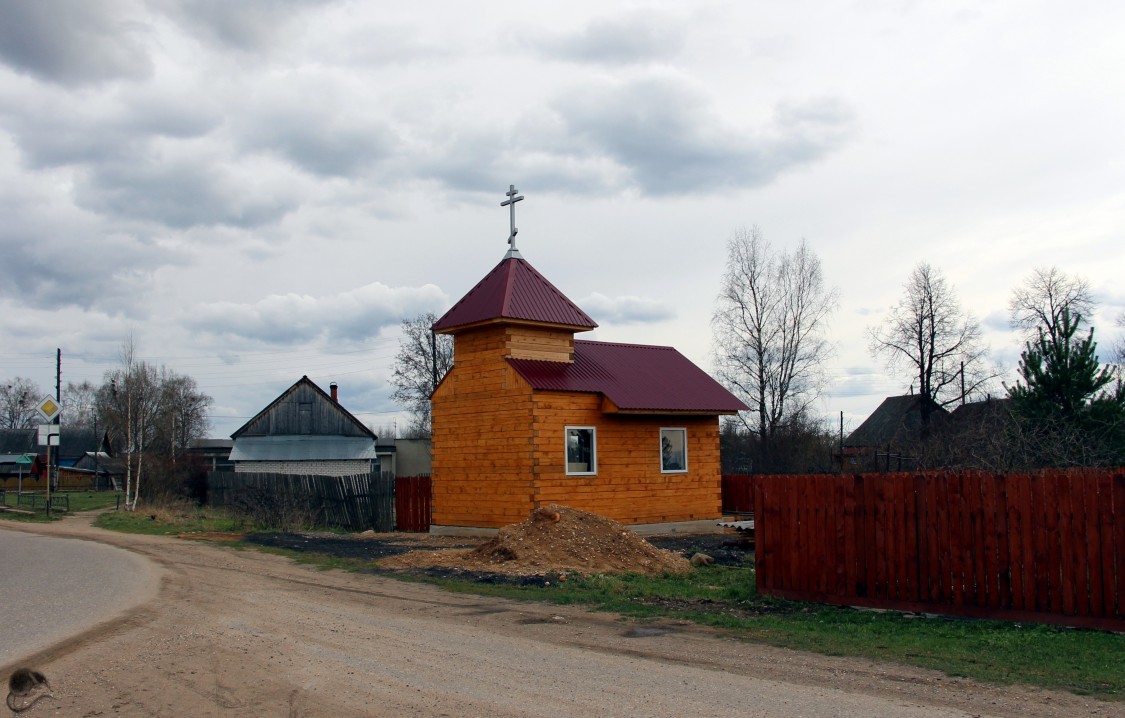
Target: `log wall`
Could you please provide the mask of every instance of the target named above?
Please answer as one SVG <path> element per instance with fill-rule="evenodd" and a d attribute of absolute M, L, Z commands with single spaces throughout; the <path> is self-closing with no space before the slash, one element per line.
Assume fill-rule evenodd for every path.
<path fill-rule="evenodd" d="M 599 395 L 567 392 L 537 392 L 534 399 L 535 475 L 535 499 L 538 505 L 557 503 L 597 513 L 627 524 L 675 522 L 711 519 L 720 516 L 721 490 L 721 472 L 718 451 L 718 417 L 623 416 L 602 413 Z M 596 426 L 597 475 L 566 475 L 565 426 Z M 661 473 L 660 428 L 687 428 L 688 473 Z"/>
<path fill-rule="evenodd" d="M 705 520 L 720 517 L 721 483 L 717 416 L 630 416 L 603 413 L 600 395 L 580 392 L 535 392 L 504 359 L 507 355 L 522 358 L 571 357 L 574 346 L 570 332 L 514 325 L 497 325 L 469 331 L 456 336 L 454 366 L 433 395 L 433 525 L 497 527 L 523 520 L 535 507 L 556 503 L 598 513 L 627 524 Z M 565 426 L 597 426 L 597 474 L 592 476 L 566 475 Z M 660 432 L 661 428 L 687 428 L 688 473 L 661 473 Z"/>
<path fill-rule="evenodd" d="M 433 482 L 432 524 L 442 526 L 498 527 L 524 520 L 532 508 L 531 389 L 502 358 L 510 351 L 511 338 L 508 326 L 495 325 L 456 336 L 454 366 L 432 396 Z"/>

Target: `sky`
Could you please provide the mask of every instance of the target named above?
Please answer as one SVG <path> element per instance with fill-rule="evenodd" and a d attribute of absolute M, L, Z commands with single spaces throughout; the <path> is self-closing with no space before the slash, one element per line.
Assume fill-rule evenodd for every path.
<path fill-rule="evenodd" d="M 0 378 L 29 377 L 47 392 L 54 388 L 56 348 L 62 351 L 62 381 L 101 381 L 131 334 L 140 358 L 192 377 L 213 400 L 210 436 L 226 437 L 305 374 L 326 389 L 335 380 L 343 406 L 382 433 L 406 427 L 389 383 L 402 318 L 447 310 L 504 257 L 510 216 L 500 204 L 511 184 L 526 198 L 517 205 L 518 248 L 529 262 L 601 325 L 580 338 L 674 346 L 706 370 L 712 369 L 711 319 L 731 234 L 755 225 L 779 251 L 807 241 L 840 298 L 827 335 L 834 347 L 821 412 L 853 429 L 887 395 L 906 393 L 911 377 L 894 375 L 868 349 L 867 334 L 900 298 L 909 272 L 923 260 L 938 268 L 982 327 L 991 358 L 1011 383 L 1023 343 L 1008 325 L 1007 298 L 1035 268 L 1053 266 L 1089 282 L 1099 306 L 1093 322 L 1103 358 L 1123 331 L 1114 325 L 1125 302 L 1125 4 L 1114 2 L 721 1 L 480 3 L 450 2 L 373 3 L 323 0 L 0 0 Z"/>

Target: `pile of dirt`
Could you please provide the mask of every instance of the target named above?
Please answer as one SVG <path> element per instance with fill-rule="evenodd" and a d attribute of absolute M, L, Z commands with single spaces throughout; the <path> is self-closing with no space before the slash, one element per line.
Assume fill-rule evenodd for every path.
<path fill-rule="evenodd" d="M 672 552 L 657 548 L 615 521 L 599 515 L 560 505 L 551 506 L 534 510 L 524 522 L 501 528 L 496 536 L 472 550 L 448 551 L 417 551 L 383 560 L 378 565 L 383 568 L 450 568 L 468 571 L 482 571 L 512 575 L 532 575 L 545 572 L 573 571 L 584 574 L 607 573 L 638 573 L 654 575 L 689 571 L 692 566 L 688 560 Z"/>

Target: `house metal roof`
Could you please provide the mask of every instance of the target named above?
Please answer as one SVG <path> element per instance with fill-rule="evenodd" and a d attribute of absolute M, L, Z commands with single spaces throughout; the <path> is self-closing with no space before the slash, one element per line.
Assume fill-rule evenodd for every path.
<path fill-rule="evenodd" d="M 231 461 L 317 461 L 340 460 L 376 460 L 375 438 L 315 435 L 301 436 L 285 435 L 287 436 L 242 436 L 235 442 L 229 457 Z"/>
<path fill-rule="evenodd" d="M 578 340 L 574 345 L 574 363 L 517 359 L 508 359 L 516 371 L 536 389 L 601 393 L 623 412 L 653 412 L 716 414 L 731 413 L 748 409 L 745 404 L 675 349 L 671 347 L 585 341 Z"/>
<path fill-rule="evenodd" d="M 518 257 L 507 257 L 501 262 L 433 325 L 434 330 L 441 333 L 451 333 L 458 328 L 502 319 L 540 323 L 572 328 L 580 332 L 597 327 L 597 323 L 565 296 L 525 260 Z"/>

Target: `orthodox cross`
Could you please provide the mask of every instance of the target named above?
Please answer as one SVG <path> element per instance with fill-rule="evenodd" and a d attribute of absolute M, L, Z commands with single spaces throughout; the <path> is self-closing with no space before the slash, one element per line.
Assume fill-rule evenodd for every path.
<path fill-rule="evenodd" d="M 524 197 L 517 194 L 517 191 L 514 185 L 510 185 L 510 190 L 505 194 L 509 199 L 500 203 L 500 206 L 508 206 L 510 210 L 510 235 L 507 242 L 511 245 L 510 253 L 518 254 L 515 242 L 516 235 L 518 231 L 515 225 L 515 203 L 524 199 Z"/>

